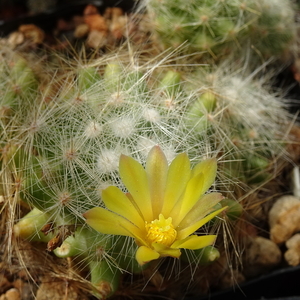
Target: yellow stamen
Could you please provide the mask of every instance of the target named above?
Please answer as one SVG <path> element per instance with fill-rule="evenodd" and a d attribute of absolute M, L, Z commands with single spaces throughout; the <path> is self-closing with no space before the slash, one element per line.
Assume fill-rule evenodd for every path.
<path fill-rule="evenodd" d="M 150 223 L 146 222 L 145 227 L 147 231 L 147 238 L 150 243 L 159 243 L 164 245 L 169 246 L 175 241 L 177 235 L 177 231 L 175 230 L 173 225 L 172 222 L 172 218 L 165 219 L 163 215 L 159 214 L 159 219 L 156 219 Z"/>

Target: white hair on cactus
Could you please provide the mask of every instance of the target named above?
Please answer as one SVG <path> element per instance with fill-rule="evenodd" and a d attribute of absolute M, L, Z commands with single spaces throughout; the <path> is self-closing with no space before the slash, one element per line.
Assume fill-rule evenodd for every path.
<path fill-rule="evenodd" d="M 120 155 L 121 154 L 119 151 L 112 149 L 102 149 L 101 154 L 98 156 L 97 163 L 98 170 L 102 173 L 110 173 L 115 171 L 118 170 L 119 161 Z"/>
<path fill-rule="evenodd" d="M 156 141 L 144 136 L 142 136 L 138 139 L 136 147 L 137 152 L 141 154 L 144 157 L 142 158 L 146 158 L 149 152 L 153 146 L 157 144 L 157 142 Z"/>
<path fill-rule="evenodd" d="M 224 92 L 224 96 L 229 99 L 231 104 L 232 103 L 236 102 L 240 98 L 240 94 L 244 84 L 243 83 L 240 78 L 235 77 L 230 80 L 230 85 L 226 86 L 223 91 Z"/>
<path fill-rule="evenodd" d="M 99 136 L 102 133 L 103 129 L 101 125 L 97 122 L 93 121 L 90 121 L 86 126 L 85 130 L 84 131 L 84 135 L 88 138 L 95 138 Z"/>
<path fill-rule="evenodd" d="M 122 118 L 117 118 L 113 120 L 110 124 L 110 127 L 114 135 L 120 138 L 127 138 L 131 136 L 135 131 L 135 122 L 132 118 L 128 117 L 120 117 Z"/>
<path fill-rule="evenodd" d="M 116 93 L 112 93 L 107 99 L 107 103 L 112 106 L 121 106 L 124 102 L 124 93 L 120 92 L 114 92 Z"/>
<path fill-rule="evenodd" d="M 145 108 L 143 112 L 143 116 L 146 121 L 153 123 L 159 123 L 161 119 L 160 113 L 155 109 L 153 108 Z"/>

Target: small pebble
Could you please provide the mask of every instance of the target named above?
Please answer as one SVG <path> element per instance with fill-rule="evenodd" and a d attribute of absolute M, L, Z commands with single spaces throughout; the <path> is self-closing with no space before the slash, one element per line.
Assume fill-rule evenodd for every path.
<path fill-rule="evenodd" d="M 89 31 L 89 26 L 86 24 L 79 24 L 75 29 L 74 33 L 74 37 L 77 38 L 82 38 L 88 35 Z"/>
<path fill-rule="evenodd" d="M 18 290 L 14 288 L 10 289 L 6 292 L 7 293 L 1 295 L 0 298 L 0 300 L 19 300 L 21 299 L 20 294 Z"/>
<path fill-rule="evenodd" d="M 37 26 L 33 24 L 24 24 L 26 25 L 21 25 L 18 30 L 19 30 L 19 32 L 23 33 L 23 34 L 25 38 L 30 40 L 35 44 L 40 44 L 44 41 L 45 35 L 44 31 Z"/>
<path fill-rule="evenodd" d="M 8 44 L 15 48 L 17 46 L 23 43 L 25 39 L 24 35 L 23 34 L 23 33 L 16 31 L 14 32 L 12 32 L 8 37 Z"/>
<path fill-rule="evenodd" d="M 296 266 L 300 264 L 300 233 L 297 233 L 289 239 L 286 242 L 287 251 L 285 252 L 284 257 L 287 263 L 292 266 Z"/>
<path fill-rule="evenodd" d="M 91 30 L 89 34 L 86 41 L 87 46 L 88 46 L 95 49 L 103 47 L 106 43 L 107 41 L 107 34 L 103 32 L 95 31 L 97 30 Z"/>

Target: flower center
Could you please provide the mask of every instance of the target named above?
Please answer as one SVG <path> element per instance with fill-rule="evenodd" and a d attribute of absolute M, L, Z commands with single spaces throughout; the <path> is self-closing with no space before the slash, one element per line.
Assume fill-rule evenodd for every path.
<path fill-rule="evenodd" d="M 172 223 L 172 218 L 165 219 L 163 215 L 161 214 L 160 213 L 159 218 L 154 220 L 149 223 L 146 222 L 145 227 L 147 231 L 147 238 L 149 242 L 153 243 L 159 243 L 164 245 L 169 246 L 173 243 L 176 238 L 177 234 L 177 232 L 174 228 L 173 224 Z"/>

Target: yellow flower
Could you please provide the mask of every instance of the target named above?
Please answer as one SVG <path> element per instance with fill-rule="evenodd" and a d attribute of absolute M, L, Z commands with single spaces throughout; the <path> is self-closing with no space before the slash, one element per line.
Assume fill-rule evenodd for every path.
<path fill-rule="evenodd" d="M 161 257 L 169 256 L 178 258 L 181 254 L 180 248 L 196 250 L 205 247 L 214 243 L 216 236 L 212 235 L 197 236 L 194 232 L 226 208 L 215 211 L 214 206 L 224 197 L 219 193 L 214 192 L 205 194 L 216 178 L 217 164 L 215 157 L 198 163 L 191 171 L 189 158 L 186 153 L 179 154 L 169 165 L 163 152 L 159 146 L 154 146 L 148 154 L 145 168 L 138 162 L 129 156 L 121 155 L 119 166 L 120 176 L 129 193 L 123 193 L 118 187 L 110 186 L 102 191 L 102 198 L 107 209 L 99 207 L 92 208 L 84 214 L 87 223 L 96 230 L 105 234 L 122 235 L 134 238 L 139 247 L 136 253 L 136 259 L 141 265 Z"/>

